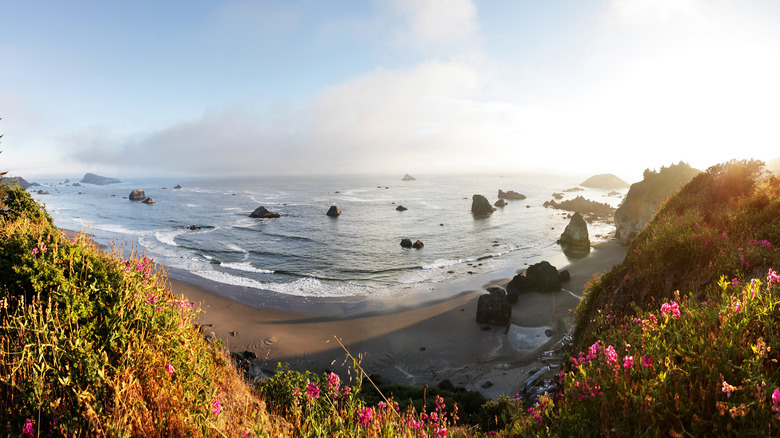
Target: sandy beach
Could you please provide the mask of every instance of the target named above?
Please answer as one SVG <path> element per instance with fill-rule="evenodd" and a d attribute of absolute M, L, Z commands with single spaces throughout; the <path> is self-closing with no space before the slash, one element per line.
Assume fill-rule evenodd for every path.
<path fill-rule="evenodd" d="M 566 333 L 571 321 L 570 312 L 578 303 L 585 284 L 597 273 L 607 271 L 625 257 L 626 250 L 618 241 L 611 239 L 594 245 L 590 255 L 582 259 L 568 260 L 562 255 L 550 262 L 560 270 L 568 269 L 572 280 L 563 284 L 563 290 L 556 293 L 524 293 L 513 307 L 512 320 L 509 328 L 477 324 L 475 320 L 478 298 L 487 286 L 505 284 L 514 275 L 513 271 L 476 275 L 469 283 L 444 285 L 445 290 L 432 292 L 430 301 L 416 299 L 411 302 L 362 302 L 356 309 L 305 298 L 289 297 L 284 304 L 264 307 L 250 306 L 189 281 L 170 278 L 173 292 L 200 304 L 205 312 L 199 316 L 206 334 L 214 333 L 233 352 L 253 351 L 257 356 L 256 366 L 268 371 L 274 370 L 279 362 L 288 364 L 291 369 L 320 373 L 326 370 L 344 371 L 346 354 L 337 337 L 354 356 L 363 355 L 362 366 L 369 373 L 379 373 L 386 381 L 418 385 L 434 385 L 445 379 L 471 390 L 477 390 L 494 400 L 503 394 L 512 395 L 519 391 L 528 377 L 545 364 L 539 356 L 555 347 Z M 525 271 L 524 265 L 515 272 Z"/>

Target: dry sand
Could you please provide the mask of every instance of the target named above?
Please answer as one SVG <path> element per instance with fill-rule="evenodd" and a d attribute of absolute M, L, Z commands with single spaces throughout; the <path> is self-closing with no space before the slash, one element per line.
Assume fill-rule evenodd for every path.
<path fill-rule="evenodd" d="M 212 332 L 234 352 L 253 351 L 258 357 L 256 365 L 266 370 L 273 370 L 278 362 L 287 363 L 291 369 L 320 373 L 329 370 L 343 371 L 346 353 L 335 339 L 340 339 L 352 355 L 363 355 L 362 367 L 369 373 L 379 373 L 385 380 L 405 384 L 434 385 L 447 378 L 456 385 L 479 391 L 495 400 L 501 394 L 512 395 L 519 391 L 527 377 L 541 367 L 540 355 L 560 342 L 571 321 L 570 310 L 576 307 L 585 285 L 595 273 L 607 271 L 625 257 L 626 249 L 614 239 L 596 244 L 587 258 L 568 261 L 563 257 L 549 262 L 571 272 L 571 281 L 563 284 L 564 290 L 556 293 L 525 293 L 513 307 L 512 323 L 508 329 L 475 323 L 477 300 L 487 285 L 508 283 L 514 271 L 475 279 L 477 287 L 444 291 L 447 298 L 399 307 L 390 306 L 386 303 L 367 303 L 364 311 L 338 313 L 333 305 L 323 305 L 324 312 L 311 311 L 319 305 L 306 298 L 297 299 L 306 312 L 296 312 L 296 298 L 286 299 L 286 310 L 279 310 L 278 306 L 260 308 L 247 305 L 189 282 L 170 279 L 174 293 L 200 303 L 205 311 L 199 318 L 207 333 Z"/>

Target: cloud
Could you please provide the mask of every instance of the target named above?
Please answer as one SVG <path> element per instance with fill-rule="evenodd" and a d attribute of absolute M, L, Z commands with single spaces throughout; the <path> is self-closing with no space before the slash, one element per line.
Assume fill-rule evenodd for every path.
<path fill-rule="evenodd" d="M 461 44 L 471 41 L 478 36 L 479 29 L 477 17 L 477 7 L 469 0 L 386 0 L 388 8 L 404 18 L 405 25 L 401 27 L 398 37 L 408 45 L 414 48 L 440 47 L 455 44 Z"/>

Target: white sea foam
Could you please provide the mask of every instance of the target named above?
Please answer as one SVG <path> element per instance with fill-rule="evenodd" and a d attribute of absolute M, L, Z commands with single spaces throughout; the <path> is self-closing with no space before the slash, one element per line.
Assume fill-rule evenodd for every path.
<path fill-rule="evenodd" d="M 256 268 L 246 261 L 241 263 L 222 263 L 221 265 L 222 267 L 246 272 L 262 274 L 272 274 L 276 271 L 270 270 L 260 269 Z"/>
<path fill-rule="evenodd" d="M 155 238 L 162 243 L 171 246 L 180 246 L 175 242 L 175 238 L 185 232 L 184 230 L 170 230 L 166 231 L 155 231 Z"/>

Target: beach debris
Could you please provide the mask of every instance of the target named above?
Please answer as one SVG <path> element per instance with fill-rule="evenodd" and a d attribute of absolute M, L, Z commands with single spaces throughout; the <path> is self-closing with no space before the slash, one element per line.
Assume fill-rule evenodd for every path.
<path fill-rule="evenodd" d="M 252 212 L 248 217 L 255 218 L 279 218 L 281 214 L 273 212 L 267 210 L 264 206 L 260 206 Z"/>
<path fill-rule="evenodd" d="M 337 208 L 338 207 L 334 205 L 330 207 L 331 208 L 327 211 L 326 215 L 332 217 L 338 217 L 342 212 Z"/>
<path fill-rule="evenodd" d="M 506 290 L 496 286 L 489 289 L 487 294 L 481 295 L 478 299 L 476 317 L 477 324 L 488 324 L 501 326 L 505 326 L 509 324 L 512 312 L 512 308 L 507 296 Z"/>
<path fill-rule="evenodd" d="M 138 189 L 132 191 L 128 197 L 130 201 L 143 201 L 146 197 L 145 191 Z"/>
<path fill-rule="evenodd" d="M 526 199 L 526 196 L 517 192 L 510 190 L 506 192 L 505 192 L 500 189 L 498 191 L 498 198 L 501 199 L 518 200 L 522 200 Z"/>
<path fill-rule="evenodd" d="M 472 205 L 471 209 L 472 213 L 475 217 L 481 217 L 488 216 L 496 210 L 483 195 L 477 194 L 472 195 Z"/>

